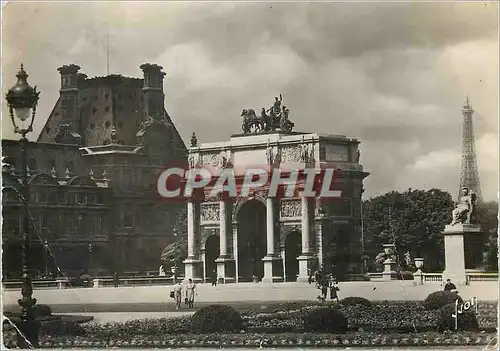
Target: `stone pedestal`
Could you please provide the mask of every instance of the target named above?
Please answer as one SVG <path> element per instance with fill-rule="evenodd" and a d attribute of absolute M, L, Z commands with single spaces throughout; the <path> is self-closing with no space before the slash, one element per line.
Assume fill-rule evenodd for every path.
<path fill-rule="evenodd" d="M 316 259 L 317 258 L 311 255 L 299 255 L 297 259 L 299 263 L 299 273 L 297 278 L 297 282 L 308 282 L 309 278 L 309 269 L 312 269 L 312 265 Z"/>
<path fill-rule="evenodd" d="M 282 258 L 275 256 L 270 256 L 268 255 L 261 260 L 264 262 L 264 276 L 262 280 L 262 282 L 267 283 L 278 282 L 282 282 L 284 277 L 274 276 L 274 272 L 278 271 L 276 266 L 281 263 L 279 262 Z"/>
<path fill-rule="evenodd" d="M 460 286 L 466 285 L 465 257 L 464 246 L 464 235 L 477 235 L 481 233 L 481 229 L 479 225 L 463 224 L 456 224 L 454 225 L 447 225 L 443 231 L 445 248 L 445 270 L 442 277 L 443 282 L 450 278 L 455 285 Z"/>
<path fill-rule="evenodd" d="M 224 257 L 220 257 L 215 260 L 215 261 L 217 265 L 217 272 L 218 278 L 220 277 L 222 278 L 224 283 L 230 281 L 232 282 L 235 281 L 235 278 L 229 276 L 229 271 L 230 267 L 229 266 L 233 264 L 234 260 L 231 258 Z"/>
<path fill-rule="evenodd" d="M 394 269 L 394 267 L 396 263 L 392 259 L 388 259 L 384 261 L 384 270 L 382 274 L 383 280 L 385 281 L 396 280 L 398 279 L 397 274 L 397 273 Z"/>
<path fill-rule="evenodd" d="M 414 285 L 423 285 L 423 273 L 420 268 L 414 274 L 413 272 L 414 280 Z"/>
<path fill-rule="evenodd" d="M 201 277 L 200 270 L 202 267 L 203 260 L 188 258 L 183 262 L 185 266 L 185 278 L 188 279 L 190 278 L 197 282 L 204 281 Z"/>

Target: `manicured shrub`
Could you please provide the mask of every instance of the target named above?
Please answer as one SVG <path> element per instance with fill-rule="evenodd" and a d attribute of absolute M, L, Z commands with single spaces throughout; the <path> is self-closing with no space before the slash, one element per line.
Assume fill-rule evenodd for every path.
<path fill-rule="evenodd" d="M 191 323 L 191 328 L 193 332 L 200 333 L 210 333 L 240 331 L 243 327 L 243 322 L 239 313 L 232 307 L 224 305 L 210 305 L 200 309 L 192 316 Z"/>
<path fill-rule="evenodd" d="M 52 313 L 50 306 L 43 304 L 37 304 L 33 306 L 33 310 L 36 317 L 41 317 L 50 316 Z"/>
<path fill-rule="evenodd" d="M 340 302 L 342 305 L 347 306 L 361 305 L 369 307 L 373 305 L 372 304 L 368 299 L 360 297 L 347 297 L 343 299 Z"/>
<path fill-rule="evenodd" d="M 303 320 L 304 324 L 304 328 L 306 332 L 333 333 L 343 333 L 347 331 L 348 327 L 348 321 L 344 314 L 340 310 L 336 308 L 331 307 L 328 307 L 313 311 L 312 311 L 305 315 Z"/>
<path fill-rule="evenodd" d="M 440 333 L 446 330 L 455 330 L 455 319 L 452 315 L 456 313 L 456 303 L 450 303 L 440 308 L 438 318 L 437 328 Z M 479 328 L 479 326 L 474 309 L 471 309 L 467 311 L 462 311 L 462 313 L 458 314 L 458 322 L 457 324 L 458 330 L 467 331 L 477 331 Z"/>
<path fill-rule="evenodd" d="M 444 291 L 439 291 L 432 293 L 426 298 L 424 302 L 424 306 L 426 310 L 436 310 L 448 304 L 453 303 L 458 299 L 460 303 L 463 302 L 462 298 L 458 294 L 454 292 Z"/>

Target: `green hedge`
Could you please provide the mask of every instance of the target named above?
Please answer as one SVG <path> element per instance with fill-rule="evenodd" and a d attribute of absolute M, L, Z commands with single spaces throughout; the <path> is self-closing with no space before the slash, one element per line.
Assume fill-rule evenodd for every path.
<path fill-rule="evenodd" d="M 200 309 L 192 316 L 191 323 L 191 330 L 196 333 L 216 333 L 238 331 L 243 330 L 243 323 L 240 314 L 232 307 L 224 305 L 210 305 Z"/>
<path fill-rule="evenodd" d="M 453 303 L 458 299 L 460 303 L 463 302 L 462 298 L 458 294 L 454 292 L 444 291 L 438 291 L 430 294 L 424 301 L 424 305 L 427 310 L 437 310 L 444 306 L 448 304 Z"/>
<path fill-rule="evenodd" d="M 333 307 L 327 307 L 320 309 L 311 311 L 305 315 L 303 320 L 305 332 L 326 333 L 345 333 L 348 329 L 348 321 L 344 314 L 338 309 Z"/>
<path fill-rule="evenodd" d="M 368 299 L 360 297 L 346 297 L 340 301 L 341 304 L 345 306 L 350 306 L 361 305 L 369 307 L 373 306 L 372 305 L 372 304 Z"/>

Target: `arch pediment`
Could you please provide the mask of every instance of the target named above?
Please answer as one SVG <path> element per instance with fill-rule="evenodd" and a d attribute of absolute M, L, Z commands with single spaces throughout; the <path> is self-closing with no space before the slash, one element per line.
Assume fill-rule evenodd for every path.
<path fill-rule="evenodd" d="M 97 183 L 94 180 L 87 176 L 76 176 L 72 178 L 67 182 L 66 186 L 83 186 L 94 187 L 98 187 Z"/>
<path fill-rule="evenodd" d="M 41 173 L 40 173 L 31 177 L 28 181 L 29 184 L 34 185 L 59 185 L 59 184 L 56 179 L 51 176 L 47 174 Z"/>

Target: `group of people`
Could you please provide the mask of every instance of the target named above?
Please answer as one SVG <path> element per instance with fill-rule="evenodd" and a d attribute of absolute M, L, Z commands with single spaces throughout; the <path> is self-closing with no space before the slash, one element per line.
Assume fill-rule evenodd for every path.
<path fill-rule="evenodd" d="M 181 306 L 182 302 L 182 298 L 184 295 L 184 303 L 190 308 L 194 308 L 194 299 L 196 292 L 196 285 L 191 278 L 183 283 L 181 281 L 177 281 L 173 288 L 173 289 L 170 293 L 170 297 L 174 299 L 177 311 Z"/>
<path fill-rule="evenodd" d="M 320 290 L 322 294 L 317 298 L 325 302 L 329 290 L 330 293 L 330 299 L 339 301 L 338 294 L 339 289 L 337 280 L 330 274 L 325 270 L 324 265 L 322 265 L 319 270 L 317 270 L 313 275 L 311 270 L 310 272 L 309 279 L 309 284 L 312 284 L 313 278 L 316 284 L 316 288 Z"/>

